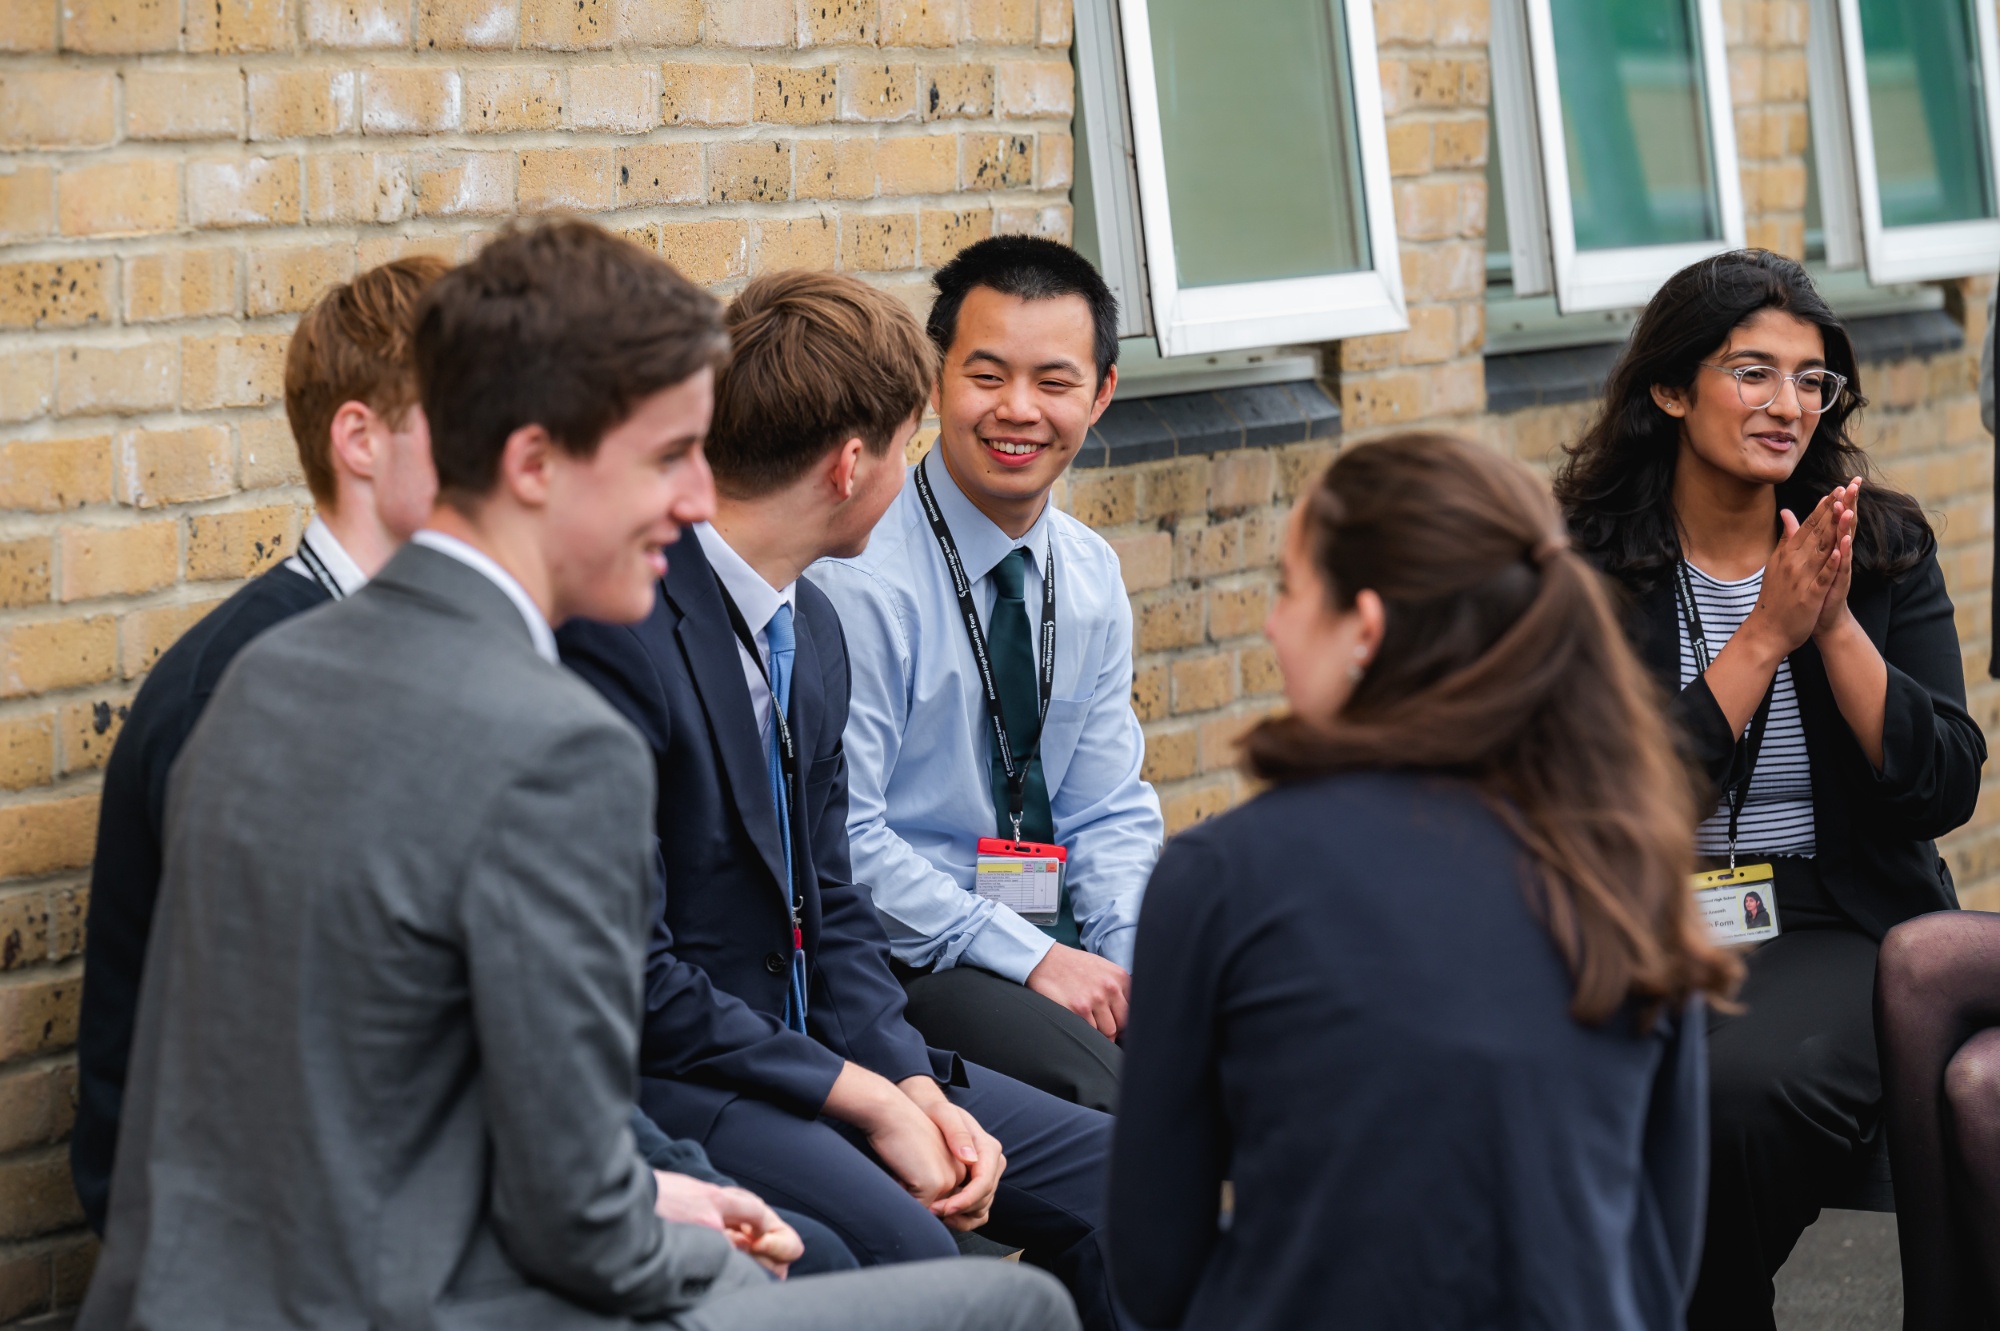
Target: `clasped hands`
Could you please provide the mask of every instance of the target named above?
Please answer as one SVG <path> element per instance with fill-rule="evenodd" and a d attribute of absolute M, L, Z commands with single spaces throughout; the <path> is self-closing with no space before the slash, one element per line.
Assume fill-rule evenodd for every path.
<path fill-rule="evenodd" d="M 1759 599 L 1742 629 L 1765 640 L 1772 660 L 1781 659 L 1811 638 L 1825 641 L 1856 625 L 1847 607 L 1852 578 L 1854 537 L 1862 478 L 1856 477 L 1823 497 L 1802 524 L 1789 509 L 1781 512 L 1782 534 L 1767 563 Z"/>
<path fill-rule="evenodd" d="M 782 1220 L 760 1197 L 744 1188 L 712 1184 L 683 1174 L 654 1170 L 656 1189 L 655 1214 L 670 1222 L 699 1225 L 721 1231 L 738 1251 L 743 1252 L 782 1280 L 790 1267 L 803 1253 L 803 1243 L 796 1231 Z"/>
<path fill-rule="evenodd" d="M 917 1200 L 954 1231 L 970 1231 L 986 1223 L 1006 1160 L 1000 1144 L 969 1113 L 952 1103 L 933 1079 L 921 1075 L 894 1083 L 851 1062 L 844 1067 L 825 1103 L 825 1113 L 859 1129 L 884 1167 Z"/>

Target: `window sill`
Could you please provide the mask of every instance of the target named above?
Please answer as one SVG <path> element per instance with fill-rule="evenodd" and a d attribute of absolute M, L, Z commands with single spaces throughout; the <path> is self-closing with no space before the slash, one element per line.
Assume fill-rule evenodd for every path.
<path fill-rule="evenodd" d="M 1332 438 L 1340 434 L 1340 408 L 1310 380 L 1129 399 L 1116 397 L 1091 430 L 1073 465 L 1081 468 L 1095 468 Z"/>

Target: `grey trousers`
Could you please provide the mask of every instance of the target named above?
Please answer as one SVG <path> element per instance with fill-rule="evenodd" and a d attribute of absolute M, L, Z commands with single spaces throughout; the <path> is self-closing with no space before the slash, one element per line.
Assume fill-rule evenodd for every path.
<path fill-rule="evenodd" d="M 1079 1324 L 1070 1296 L 1054 1278 L 1035 1268 L 989 1258 L 948 1258 L 749 1285 L 724 1290 L 694 1309 L 652 1326 L 675 1331 L 1077 1331 Z"/>

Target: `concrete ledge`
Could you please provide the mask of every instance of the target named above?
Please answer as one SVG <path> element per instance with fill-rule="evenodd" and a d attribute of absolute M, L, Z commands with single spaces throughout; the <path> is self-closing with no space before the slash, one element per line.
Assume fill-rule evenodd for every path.
<path fill-rule="evenodd" d="M 1964 344 L 1964 332 L 1959 323 L 1942 309 L 1876 316 L 1848 321 L 1848 327 L 1858 363 L 1868 364 L 1924 357 L 1960 350 Z"/>
<path fill-rule="evenodd" d="M 1132 400 L 1115 399 L 1092 430 L 1074 463 L 1077 468 L 1093 468 L 1334 438 L 1340 431 L 1340 408 L 1315 383 L 1308 381 L 1175 394 Z"/>

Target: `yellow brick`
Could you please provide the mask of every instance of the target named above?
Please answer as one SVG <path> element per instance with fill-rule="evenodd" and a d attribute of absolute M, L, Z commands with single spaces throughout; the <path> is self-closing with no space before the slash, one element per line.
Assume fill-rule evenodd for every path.
<path fill-rule="evenodd" d="M 507 49 L 517 45 L 519 0 L 419 0 L 417 8 L 417 44 L 420 49 Z"/>
<path fill-rule="evenodd" d="M 1226 780 L 1214 780 L 1175 792 L 1163 798 L 1163 811 L 1166 832 L 1171 836 L 1227 810 L 1233 802 L 1230 783 Z"/>
<path fill-rule="evenodd" d="M 511 212 L 514 206 L 514 153 L 504 152 L 452 152 L 429 154 L 412 160 L 410 189 L 417 213 L 423 216 L 499 216 Z"/>
<path fill-rule="evenodd" d="M 90 54 L 126 54 L 175 50 L 179 43 L 180 5 L 173 0 L 70 0 L 62 6 L 62 47 L 67 51 Z"/>
<path fill-rule="evenodd" d="M 304 484 L 304 477 L 288 422 L 282 416 L 258 420 L 245 420 L 238 425 L 241 463 L 241 486 L 245 491 Z"/>
<path fill-rule="evenodd" d="M 1068 473 L 1069 492 L 1061 507 L 1088 525 L 1100 529 L 1117 526 L 1135 520 L 1137 499 L 1136 474 L 1129 469 L 1093 470 L 1073 470 Z M 932 260 L 927 229 L 925 251 L 926 263 Z M 929 213 L 924 220 L 929 226 Z"/>
<path fill-rule="evenodd" d="M 1003 45 L 1025 45 L 1034 42 L 1037 16 L 1035 0 L 962 0 L 963 10 L 962 36 L 965 40 Z"/>
<path fill-rule="evenodd" d="M 923 86 L 922 102 L 924 119 L 985 118 L 991 114 L 993 105 L 994 73 L 992 65 L 960 63 L 920 67 Z"/>
<path fill-rule="evenodd" d="M 52 355 L 46 349 L 31 348 L 0 353 L 0 422 L 18 422 L 32 419 L 49 411 L 54 401 L 54 364 Z"/>
<path fill-rule="evenodd" d="M 0 264 L 0 328 L 40 328 L 69 327 L 110 321 L 107 274 L 108 259 L 87 259 Z"/>
<path fill-rule="evenodd" d="M 1153 590 L 1166 586 L 1172 581 L 1172 538 L 1168 533 L 1155 531 L 1135 536 L 1110 538 L 1109 542 L 1118 559 L 1123 585 L 1128 594 Z"/>
<path fill-rule="evenodd" d="M 61 600 L 67 602 L 116 595 L 131 595 L 170 585 L 177 579 L 179 562 L 179 524 L 171 519 L 118 527 L 66 527 L 61 534 Z"/>
<path fill-rule="evenodd" d="M 1166 715 L 1166 700 L 1168 685 L 1167 670 L 1164 664 L 1155 664 L 1135 669 L 1132 697 L 1135 712 L 1142 721 L 1156 720 Z"/>
<path fill-rule="evenodd" d="M 1233 655 L 1228 652 L 1176 661 L 1170 668 L 1173 692 L 1172 710 L 1178 714 L 1211 710 L 1233 700 L 1237 692 Z"/>
<path fill-rule="evenodd" d="M 13 806 L 0 810 L 0 856 L 0 878 L 44 874 L 88 865 L 94 848 L 98 798 L 94 794 Z M 23 1051 L 16 1036 L 0 1046 L 0 1057 L 11 1057 Z M 14 986 L 7 989 L 10 1000 L 17 998 Z M 73 1015 L 67 1025 L 74 1032 Z"/>
<path fill-rule="evenodd" d="M 720 282 L 746 275 L 748 264 L 748 225 L 739 218 L 696 222 L 663 224 L 660 229 L 661 252 L 666 261 L 693 282 L 705 284 Z"/>
<path fill-rule="evenodd" d="M 134 139 L 186 140 L 242 137 L 244 122 L 244 77 L 239 70 L 157 70 L 142 68 L 129 71 L 125 77 L 125 115 L 127 136 Z"/>
<path fill-rule="evenodd" d="M 920 216 L 921 260 L 925 267 L 940 266 L 965 247 L 992 234 L 993 215 L 990 209 L 924 209 Z"/>
<path fill-rule="evenodd" d="M 1488 136 L 1485 119 L 1481 118 L 1442 121 L 1436 124 L 1435 153 L 1436 167 L 1441 170 L 1466 170 L 1483 168 L 1486 164 Z"/>
<path fill-rule="evenodd" d="M 232 250 L 216 248 L 137 255 L 124 260 L 125 321 L 135 323 L 234 314 L 236 310 L 236 255 Z"/>
<path fill-rule="evenodd" d="M 838 231 L 834 218 L 822 215 L 817 217 L 786 220 L 757 221 L 753 226 L 754 271 L 762 273 L 795 268 L 831 270 L 836 263 Z"/>
<path fill-rule="evenodd" d="M 839 69 L 839 114 L 841 120 L 889 122 L 913 116 L 916 108 L 916 68 L 912 63 L 844 62 Z"/>
<path fill-rule="evenodd" d="M 1386 129 L 1391 175 L 1397 178 L 1424 175 L 1432 170 L 1434 147 L 1434 128 L 1432 122 L 1424 121 L 1394 123 Z"/>
<path fill-rule="evenodd" d="M 341 49 L 401 49 L 410 46 L 410 7 L 407 0 L 300 0 L 303 10 L 305 37 L 310 45 Z"/>
<path fill-rule="evenodd" d="M 662 67 L 663 98 L 662 109 L 665 124 L 717 125 L 747 124 L 751 117 L 753 79 L 751 66 L 746 63 L 729 65 L 670 63 Z"/>
<path fill-rule="evenodd" d="M 951 193 L 956 186 L 958 141 L 954 134 L 883 138 L 878 147 L 877 168 L 880 193 L 886 196 L 899 195 Z"/>
<path fill-rule="evenodd" d="M 564 105 L 560 71 L 548 68 L 518 66 L 467 70 L 464 77 L 464 125 L 472 133 L 506 132 L 556 128 L 560 123 Z"/>
<path fill-rule="evenodd" d="M 1218 641 L 1257 633 L 1261 627 L 1270 605 L 1269 589 L 1260 583 L 1251 586 L 1213 589 L 1209 595 L 1209 637 Z"/>
<path fill-rule="evenodd" d="M 1070 45 L 1073 37 L 1073 9 L 1072 0 L 1038 0 L 1038 41 L 1041 46 L 1065 47 Z"/>
<path fill-rule="evenodd" d="M 703 11 L 701 0 L 624 0 L 617 21 L 618 46 L 629 48 L 687 47 L 695 45 L 699 40 Z"/>
<path fill-rule="evenodd" d="M 841 266 L 846 271 L 886 271 L 909 268 L 915 265 L 915 219 L 907 214 L 876 216 L 848 214 L 842 219 Z"/>
<path fill-rule="evenodd" d="M 362 272 L 392 260 L 422 255 L 437 258 L 449 264 L 461 262 L 468 254 L 468 240 L 475 238 L 472 232 L 420 236 L 365 235 L 357 245 L 357 266 Z"/>
<path fill-rule="evenodd" d="M 753 119 L 758 123 L 810 124 L 831 122 L 835 117 L 837 94 L 836 66 L 829 65 L 807 66 L 759 65 L 754 67 Z"/>
<path fill-rule="evenodd" d="M 198 53 L 241 53 L 291 49 L 295 11 L 293 0 L 201 0 L 186 5 L 185 50 Z"/>
<path fill-rule="evenodd" d="M 0 635 L 0 697 L 17 697 L 110 680 L 115 672 L 117 646 L 116 619 L 110 615 L 102 615 L 17 624 Z M 0 848 L 8 845 L 8 838 L 0 835 Z"/>
<path fill-rule="evenodd" d="M 0 509 L 53 512 L 108 500 L 111 495 L 111 442 L 108 436 L 43 440 L 23 440 L 0 444 Z"/>
<path fill-rule="evenodd" d="M 1142 779 L 1156 783 L 1183 779 L 1196 773 L 1198 762 L 1198 734 L 1192 727 L 1172 730 L 1156 729 L 1146 733 Z"/>
<path fill-rule="evenodd" d="M 857 199 L 873 197 L 876 185 L 877 142 L 873 137 L 856 136 L 825 139 L 801 139 L 796 146 L 796 196 L 801 199 Z"/>
<path fill-rule="evenodd" d="M 1037 135 L 1037 160 L 1035 174 L 1035 188 L 1043 190 L 1068 190 L 1073 182 L 1073 141 L 1068 133 L 1052 132 Z"/>
<path fill-rule="evenodd" d="M 619 208 L 647 204 L 680 204 L 701 202 L 705 196 L 701 176 L 702 149 L 700 144 L 676 142 L 639 145 L 618 149 L 616 157 L 617 177 L 616 203 Z"/>
<path fill-rule="evenodd" d="M 119 502 L 139 508 L 214 498 L 227 494 L 234 488 L 229 432 L 225 427 L 212 425 L 173 430 L 138 430 L 121 433 L 114 442 L 114 492 Z"/>
<path fill-rule="evenodd" d="M 1035 235 L 1069 244 L 1072 237 L 1071 207 L 1067 204 L 1040 207 L 1000 207 L 995 209 L 994 228 L 996 235 Z"/>
<path fill-rule="evenodd" d="M 658 255 L 660 248 L 660 224 L 656 222 L 647 222 L 634 225 L 615 225 L 610 228 L 617 235 L 650 254 Z"/>
<path fill-rule="evenodd" d="M 967 134 L 962 137 L 961 187 L 968 190 L 987 190 L 1028 188 L 1033 184 L 1034 142 L 1029 135 Z"/>
<path fill-rule="evenodd" d="M 296 224 L 301 218 L 300 159 L 290 156 L 195 160 L 187 164 L 188 219 L 195 226 L 214 229 Z"/>
<path fill-rule="evenodd" d="M 562 50 L 597 49 L 611 46 L 617 38 L 616 15 L 611 0 L 521 0 L 521 44 L 525 47 Z"/>
<path fill-rule="evenodd" d="M 408 217 L 415 203 L 409 161 L 399 154 L 342 153 L 308 157 L 305 170 L 308 214 L 315 223 L 390 222 Z"/>
<path fill-rule="evenodd" d="M 54 190 L 55 172 L 50 168 L 42 166 L 16 165 L 12 171 L 0 175 L 0 243 L 37 239 L 49 235 L 55 226 Z"/>
<path fill-rule="evenodd" d="M 954 44 L 958 31 L 958 7 L 954 0 L 882 0 L 880 44 L 884 48 L 943 47 Z"/>
<path fill-rule="evenodd" d="M 59 414 L 133 413 L 173 406 L 178 367 L 175 345 L 168 341 L 121 347 L 70 347 L 57 352 L 57 409 Z"/>
<path fill-rule="evenodd" d="M 791 195 L 792 161 L 792 143 L 785 141 L 746 141 L 710 144 L 708 151 L 708 186 L 710 202 L 764 202 L 788 199 Z"/>
<path fill-rule="evenodd" d="M 0 542 L 0 608 L 15 608 L 48 603 L 51 592 L 50 570 L 52 542 L 46 535 Z M 0 765 L 4 765 L 4 754 L 0 754 Z"/>
<path fill-rule="evenodd" d="M 179 213 L 179 172 L 173 160 L 142 159 L 111 163 L 78 165 L 64 169 L 58 180 L 58 217 L 61 232 L 69 236 L 118 236 L 175 230 Z"/>
<path fill-rule="evenodd" d="M 246 309 L 251 317 L 306 310 L 327 288 L 352 278 L 355 272 L 353 246 L 345 241 L 325 244 L 249 250 L 247 257 Z"/>
<path fill-rule="evenodd" d="M 353 70 L 322 68 L 254 70 L 249 74 L 250 138 L 257 141 L 298 137 L 312 137 L 353 133 L 357 123 L 357 77 Z"/>
<path fill-rule="evenodd" d="M 806 6 L 802 43 L 808 45 L 857 45 L 872 46 L 876 44 L 877 5 L 874 0 L 814 0 Z"/>
<path fill-rule="evenodd" d="M 1003 61 L 996 66 L 996 92 L 1000 116 L 1024 118 L 1058 117 L 1067 120 L 1073 113 L 1074 75 L 1070 62 L 1057 60 Z"/>
<path fill-rule="evenodd" d="M 658 66 L 622 65 L 618 66 L 576 66 L 570 72 L 569 122 L 573 128 L 620 133 L 638 133 L 657 127 L 661 122 L 661 91 Z"/>
<path fill-rule="evenodd" d="M 65 774 L 98 769 L 104 766 L 129 714 L 129 700 L 118 696 L 67 702 L 60 713 L 60 731 L 62 739 L 62 767 Z"/>
<path fill-rule="evenodd" d="M 108 144 L 115 138 L 117 129 L 114 113 L 115 79 L 109 72 L 91 69 L 32 70 L 18 68 L 0 73 L 0 149 L 31 147 L 84 147 Z"/>
<path fill-rule="evenodd" d="M 38 715 L 0 718 L 0 789 L 21 790 L 49 783 L 54 771 L 54 716 L 50 712 Z"/>
<path fill-rule="evenodd" d="M 222 407 L 255 406 L 281 398 L 283 365 L 288 336 L 281 334 L 257 334 L 242 336 L 191 337 L 183 339 L 182 405 L 189 410 L 207 410 Z"/>
<path fill-rule="evenodd" d="M 127 679 L 135 678 L 154 666 L 161 655 L 175 643 L 181 636 L 219 603 L 214 600 L 178 604 L 126 614 L 120 625 L 120 673 Z"/>
<path fill-rule="evenodd" d="M 707 41 L 712 45 L 727 47 L 766 47 L 795 45 L 798 33 L 795 0 L 709 0 L 706 9 L 708 22 Z"/>
<path fill-rule="evenodd" d="M 462 83 L 456 70 L 418 67 L 376 67 L 363 72 L 360 89 L 361 123 L 363 134 L 380 135 L 435 133 L 458 129 L 461 123 Z"/>
<path fill-rule="evenodd" d="M 554 148 L 527 150 L 519 155 L 519 206 L 524 213 L 553 210 L 586 211 L 610 208 L 616 190 L 612 148 Z"/>
<path fill-rule="evenodd" d="M 190 519 L 186 577 L 191 581 L 246 578 L 274 566 L 291 552 L 298 511 L 294 505 L 286 504 L 253 509 L 195 516 Z"/>
<path fill-rule="evenodd" d="M 57 0 L 14 0 L 6 5 L 0 5 L 0 52 L 34 52 L 55 50 L 57 42 Z"/>

